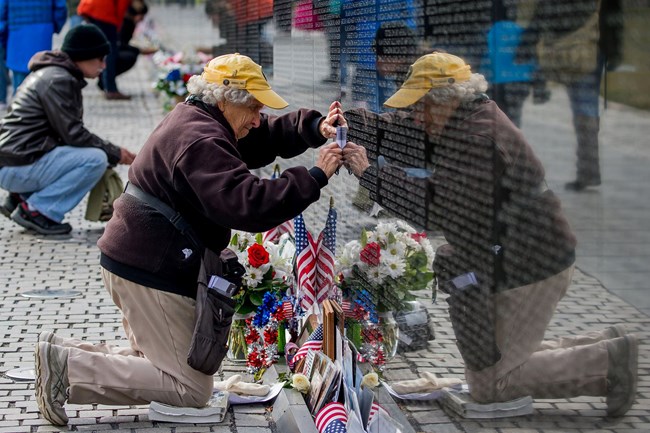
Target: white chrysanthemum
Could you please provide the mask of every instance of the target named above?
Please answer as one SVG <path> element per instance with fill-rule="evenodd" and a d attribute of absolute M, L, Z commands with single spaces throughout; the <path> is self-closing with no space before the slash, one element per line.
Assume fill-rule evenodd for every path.
<path fill-rule="evenodd" d="M 383 262 L 385 258 L 397 258 L 401 259 L 405 256 L 406 250 L 406 244 L 401 240 L 397 240 L 387 245 L 385 249 L 382 249 L 382 254 L 381 259 Z"/>
<path fill-rule="evenodd" d="M 427 257 L 427 263 L 429 263 L 431 267 L 435 256 L 435 252 L 428 238 L 421 238 L 419 242 L 423 249 Z"/>
<path fill-rule="evenodd" d="M 409 250 L 414 251 L 420 251 L 422 248 L 420 244 L 417 240 L 413 239 L 410 233 L 406 233 L 402 232 L 400 235 L 400 241 L 404 242 L 404 243 Z"/>
<path fill-rule="evenodd" d="M 244 284 L 248 287 L 252 288 L 257 287 L 262 280 L 264 275 L 266 271 L 262 271 L 262 267 L 258 268 L 251 267 L 250 265 L 245 265 L 246 272 L 243 278 Z"/>
<path fill-rule="evenodd" d="M 389 256 L 382 256 L 382 264 L 385 268 L 388 275 L 393 278 L 397 278 L 401 277 L 404 273 L 406 269 L 406 263 L 401 257 Z"/>
<path fill-rule="evenodd" d="M 369 267 L 365 269 L 365 273 L 371 283 L 377 284 L 381 284 L 385 279 L 388 275 L 388 270 L 385 266 L 379 265 L 381 266 L 377 266 Z"/>
<path fill-rule="evenodd" d="M 384 242 L 388 242 L 389 236 L 391 234 L 395 235 L 397 231 L 397 227 L 395 223 L 385 222 L 379 222 L 375 228 L 376 238 Z"/>
<path fill-rule="evenodd" d="M 402 220 L 396 220 L 396 224 L 399 229 L 406 232 L 410 234 L 415 233 L 417 232 L 414 228 L 404 221 Z"/>

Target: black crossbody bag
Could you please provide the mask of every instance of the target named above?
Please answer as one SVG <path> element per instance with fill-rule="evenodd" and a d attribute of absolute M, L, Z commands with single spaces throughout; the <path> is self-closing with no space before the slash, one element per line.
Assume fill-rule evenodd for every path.
<path fill-rule="evenodd" d="M 127 182 L 124 192 L 134 197 L 153 208 L 166 217 L 180 233 L 187 237 L 199 251 L 203 251 L 198 279 L 195 312 L 195 324 L 187 359 L 188 365 L 204 374 L 211 375 L 217 372 L 228 350 L 227 345 L 228 337 L 233 315 L 235 311 L 235 301 L 208 287 L 211 276 L 224 276 L 225 267 L 240 265 L 236 260 L 236 255 L 230 250 L 226 249 L 218 255 L 204 246 L 190 225 L 179 213 L 157 198 L 143 191 L 135 185 Z"/>

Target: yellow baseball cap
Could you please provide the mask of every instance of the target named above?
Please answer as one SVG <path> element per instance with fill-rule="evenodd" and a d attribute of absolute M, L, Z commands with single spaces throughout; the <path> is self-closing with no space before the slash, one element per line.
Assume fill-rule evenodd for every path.
<path fill-rule="evenodd" d="M 251 58 L 237 53 L 219 56 L 213 59 L 205 66 L 202 76 L 207 82 L 228 86 L 239 89 L 244 89 L 251 93 L 258 101 L 267 106 L 274 109 L 281 109 L 290 105 L 272 89 L 265 76 L 260 65 L 256 64 Z"/>
<path fill-rule="evenodd" d="M 388 107 L 399 108 L 406 107 L 416 102 L 424 96 L 430 89 L 448 86 L 457 82 L 461 82 L 469 80 L 471 76 L 471 68 L 460 57 L 445 53 L 434 52 L 421 57 L 409 67 L 409 71 L 405 81 L 402 86 L 383 104 Z"/>

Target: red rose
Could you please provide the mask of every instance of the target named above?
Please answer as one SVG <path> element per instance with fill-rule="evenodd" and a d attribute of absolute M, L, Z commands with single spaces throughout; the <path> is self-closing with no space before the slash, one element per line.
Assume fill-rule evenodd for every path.
<path fill-rule="evenodd" d="M 256 243 L 248 248 L 248 260 L 250 265 L 256 268 L 260 267 L 260 266 L 269 262 L 269 254 L 263 246 Z"/>
<path fill-rule="evenodd" d="M 360 260 L 365 263 L 371 266 L 378 266 L 380 261 L 380 248 L 379 243 L 373 242 L 368 244 L 360 251 Z"/>

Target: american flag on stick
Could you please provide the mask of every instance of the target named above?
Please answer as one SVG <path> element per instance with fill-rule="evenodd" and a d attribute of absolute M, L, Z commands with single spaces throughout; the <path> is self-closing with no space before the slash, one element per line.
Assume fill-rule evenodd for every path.
<path fill-rule="evenodd" d="M 306 357 L 309 351 L 322 351 L 323 332 L 322 323 L 312 332 L 308 339 L 298 350 L 295 354 L 292 360 L 292 365 L 288 366 L 291 368 L 302 359 Z"/>
<path fill-rule="evenodd" d="M 337 216 L 337 212 L 334 206 L 334 201 L 332 196 L 330 199 L 330 206 L 327 219 L 325 226 L 318 239 L 316 254 L 316 285 L 317 301 L 319 305 L 328 297 L 334 285 L 335 268 L 336 232 Z"/>
<path fill-rule="evenodd" d="M 316 298 L 315 285 L 315 273 L 316 269 L 315 244 L 311 235 L 306 229 L 302 214 L 294 218 L 296 252 L 295 273 L 297 285 L 297 297 L 301 298 L 301 306 L 306 312 L 313 304 Z"/>
<path fill-rule="evenodd" d="M 263 242 L 274 242 L 278 241 L 281 235 L 288 232 L 292 236 L 294 232 L 294 225 L 293 220 L 288 220 L 273 228 L 263 233 Z M 277 179 L 280 174 L 280 167 L 277 163 L 274 167 L 273 173 L 270 179 Z"/>
<path fill-rule="evenodd" d="M 338 402 L 332 402 L 327 404 L 320 410 L 316 416 L 315 423 L 319 433 L 343 433 L 347 432 L 346 425 L 348 418 L 344 405 Z"/>

